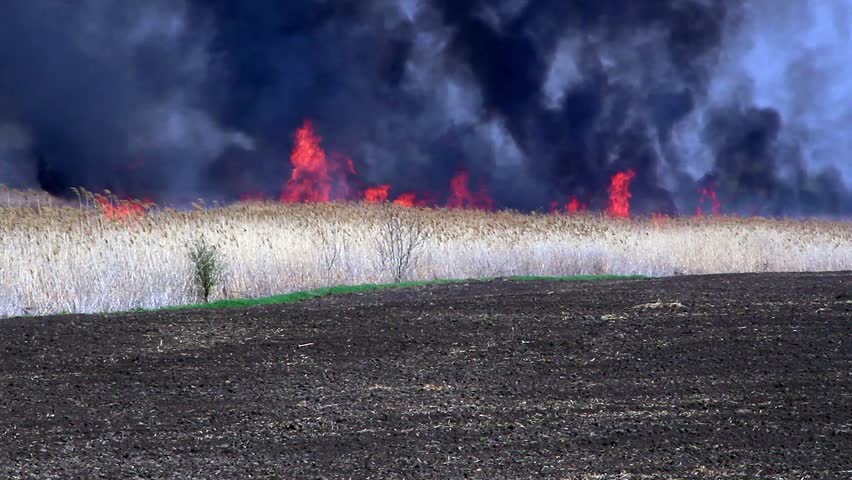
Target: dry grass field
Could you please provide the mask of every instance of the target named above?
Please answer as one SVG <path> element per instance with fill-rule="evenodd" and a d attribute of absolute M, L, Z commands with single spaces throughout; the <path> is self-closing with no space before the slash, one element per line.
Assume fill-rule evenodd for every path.
<path fill-rule="evenodd" d="M 199 205 L 184 211 L 153 207 L 147 210 L 133 204 L 107 203 L 88 193 L 78 202 L 60 204 L 46 196 L 6 193 L 0 200 L 0 316 L 35 315 L 68 312 L 101 312 L 197 303 L 201 298 L 189 252 L 202 241 L 209 246 L 215 260 L 223 269 L 209 299 L 262 296 L 322 286 L 429 279 L 533 275 L 639 274 L 653 276 L 706 273 L 785 271 L 828 271 L 852 269 L 852 222 L 743 219 L 730 217 L 613 219 L 598 215 L 562 215 L 432 209 L 409 209 L 385 205 L 244 203 L 224 207 Z"/>

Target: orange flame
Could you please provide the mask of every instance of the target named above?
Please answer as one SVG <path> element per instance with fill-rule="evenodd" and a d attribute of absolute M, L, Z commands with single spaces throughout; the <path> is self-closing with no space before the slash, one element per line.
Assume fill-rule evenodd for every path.
<path fill-rule="evenodd" d="M 609 189 L 610 197 L 609 206 L 607 210 L 607 214 L 612 217 L 621 218 L 630 218 L 630 199 L 632 195 L 629 188 L 631 180 L 635 177 L 635 173 L 632 169 L 625 172 L 618 172 L 612 177 Z"/>
<path fill-rule="evenodd" d="M 320 145 L 321 139 L 314 131 L 313 125 L 310 121 L 306 121 L 296 132 L 296 142 L 290 159 L 293 165 L 291 176 L 281 194 L 281 201 L 286 203 L 301 202 L 325 202 L 330 201 L 331 182 L 326 154 Z"/>
<path fill-rule="evenodd" d="M 569 200 L 564 206 L 564 211 L 570 215 L 574 215 L 581 214 L 586 212 L 588 208 L 587 204 L 579 200 L 576 196 L 572 195 Z M 550 205 L 550 209 L 551 213 L 558 214 L 560 206 L 558 201 L 552 201 Z"/>
<path fill-rule="evenodd" d="M 147 200 L 121 200 L 119 203 L 115 204 L 105 197 L 98 196 L 94 199 L 105 217 L 111 220 L 122 221 L 140 217 L 144 215 L 154 204 Z"/>
<path fill-rule="evenodd" d="M 713 185 L 710 185 L 701 189 L 701 194 L 696 211 L 696 216 L 701 217 L 704 215 L 703 206 L 706 199 L 710 202 L 712 215 L 717 216 L 721 214 L 721 202 Z"/>
<path fill-rule="evenodd" d="M 311 121 L 307 119 L 295 133 L 295 144 L 290 157 L 293 169 L 280 195 L 280 201 L 287 203 L 304 202 L 328 202 L 336 200 L 350 200 L 359 198 L 368 203 L 381 203 L 390 200 L 391 183 L 365 188 L 357 179 L 357 174 L 352 158 L 333 152 L 328 156 L 321 145 L 322 139 L 316 132 Z M 448 209 L 470 209 L 495 210 L 495 203 L 486 185 L 480 183 L 479 191 L 473 191 L 470 186 L 471 174 L 465 170 L 460 170 L 451 179 L 445 205 Z M 630 218 L 630 184 L 635 175 L 633 169 L 614 174 L 609 188 L 610 200 L 606 213 L 613 217 Z M 405 192 L 396 197 L 392 203 L 405 207 L 437 206 L 440 202 L 429 192 Z M 578 214 L 587 211 L 588 205 L 572 195 L 564 206 L 564 211 L 569 214 Z M 717 202 L 715 191 L 707 190 L 702 195 L 702 203 L 705 196 Z M 246 195 L 243 200 L 261 200 L 263 196 Z M 560 204 L 555 202 L 550 206 L 553 213 L 558 212 Z M 714 212 L 718 212 L 718 204 L 714 203 Z M 699 216 L 702 209 L 699 204 Z"/>
<path fill-rule="evenodd" d="M 576 196 L 572 196 L 569 201 L 566 205 L 565 208 L 568 213 L 573 215 L 583 213 L 587 210 L 587 205 L 579 200 Z"/>
<path fill-rule="evenodd" d="M 450 194 L 446 203 L 446 207 L 452 209 L 471 209 L 494 210 L 494 202 L 485 186 L 481 187 L 479 192 L 474 193 L 470 190 L 469 185 L 470 173 L 465 170 L 461 170 L 450 180 Z"/>
<path fill-rule="evenodd" d="M 418 203 L 416 194 L 412 192 L 407 192 L 399 195 L 393 202 L 395 204 L 403 207 L 410 208 L 418 206 Z"/>
<path fill-rule="evenodd" d="M 387 201 L 389 196 L 389 193 L 391 186 L 390 184 L 385 184 L 374 187 L 368 188 L 364 191 L 363 196 L 364 201 L 368 203 L 383 203 Z"/>
<path fill-rule="evenodd" d="M 310 121 L 305 121 L 302 127 L 297 130 L 295 137 L 295 145 L 290 158 L 293 168 L 291 175 L 280 196 L 280 200 L 285 203 L 306 202 L 325 202 L 348 197 L 350 188 L 346 179 L 346 173 L 354 174 L 355 170 L 351 159 L 343 155 L 333 153 L 330 160 L 321 146 L 322 138 L 316 134 L 313 125 Z"/>

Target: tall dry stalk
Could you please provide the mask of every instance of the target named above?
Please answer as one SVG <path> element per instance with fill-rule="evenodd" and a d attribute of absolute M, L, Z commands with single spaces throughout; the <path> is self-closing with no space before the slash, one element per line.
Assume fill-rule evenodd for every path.
<path fill-rule="evenodd" d="M 3 190 L 5 202 L 0 207 L 0 316 L 68 312 L 99 312 L 190 303 L 215 296 L 254 297 L 331 285 L 419 279 L 527 275 L 639 274 L 657 276 L 680 274 L 762 271 L 852 270 L 852 224 L 845 222 L 723 218 L 644 219 L 617 222 L 599 215 L 571 216 L 449 210 L 414 209 L 346 204 L 285 205 L 276 203 L 243 203 L 225 207 L 199 205 L 188 212 L 155 207 L 139 217 L 109 218 L 98 208 L 95 194 L 80 189 L 78 201 L 70 205 L 40 197 L 41 193 Z M 227 265 L 227 292 L 215 286 L 200 292 L 186 247 L 199 237 L 207 239 Z"/>

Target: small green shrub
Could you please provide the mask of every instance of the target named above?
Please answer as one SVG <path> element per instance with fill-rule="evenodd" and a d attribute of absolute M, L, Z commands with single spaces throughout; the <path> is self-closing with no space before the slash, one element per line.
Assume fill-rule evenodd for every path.
<path fill-rule="evenodd" d="M 201 298 L 207 303 L 214 289 L 221 284 L 224 278 L 225 269 L 225 265 L 217 248 L 202 237 L 194 241 L 189 247 L 189 257 L 191 262 L 193 273 L 193 282 L 197 289 Z"/>

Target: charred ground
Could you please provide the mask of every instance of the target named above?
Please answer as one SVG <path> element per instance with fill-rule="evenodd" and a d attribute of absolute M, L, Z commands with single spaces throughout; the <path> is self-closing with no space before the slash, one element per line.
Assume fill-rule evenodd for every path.
<path fill-rule="evenodd" d="M 848 478 L 852 473 L 852 377 L 852 273 L 762 274 L 584 282 L 522 282 L 499 280 L 330 297 L 296 304 L 235 310 L 200 310 L 0 320 L 0 478 L 465 478 L 802 478 Z"/>

